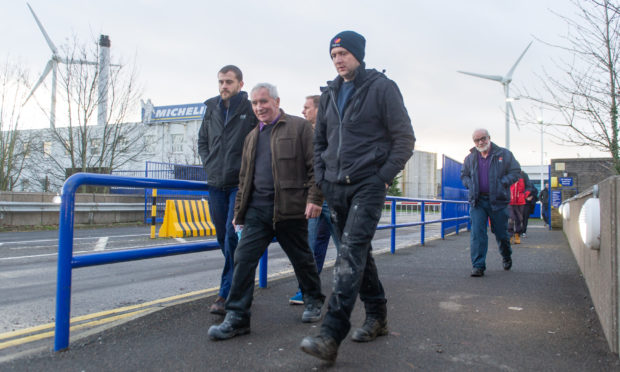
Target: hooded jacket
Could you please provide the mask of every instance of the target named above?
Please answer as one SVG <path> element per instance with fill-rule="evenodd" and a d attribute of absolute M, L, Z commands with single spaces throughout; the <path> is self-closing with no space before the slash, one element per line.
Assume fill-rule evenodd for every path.
<path fill-rule="evenodd" d="M 312 139 L 313 135 L 312 125 L 306 119 L 286 114 L 281 109 L 281 116 L 272 129 L 270 139 L 272 169 L 274 182 L 274 223 L 289 219 L 305 219 L 306 203 L 312 203 L 320 207 L 323 203 L 323 196 L 315 184 L 314 179 Z M 245 216 L 250 202 L 255 168 L 256 148 L 260 127 L 256 126 L 247 136 L 243 145 L 243 153 L 239 178 L 239 190 L 236 196 L 234 215 L 235 215 L 235 224 L 243 225 Z"/>
<path fill-rule="evenodd" d="M 207 184 L 220 188 L 232 188 L 238 186 L 243 142 L 246 136 L 257 124 L 257 120 L 253 112 L 247 93 L 242 91 L 230 100 L 236 100 L 231 112 L 223 111 L 224 107 L 220 103 L 221 99 L 219 95 L 204 102 L 207 107 L 198 135 L 198 151 L 207 175 Z"/>
<path fill-rule="evenodd" d="M 344 80 L 339 76 L 322 89 L 315 131 L 314 146 L 315 178 L 319 185 L 325 180 L 333 183 L 354 184 L 375 174 L 388 185 L 403 168 L 413 153 L 415 138 L 410 119 L 404 105 L 403 98 L 396 84 L 381 73 L 373 69 L 366 69 L 362 62 L 356 71 L 356 76 L 353 81 L 355 89 L 341 116 L 337 106 L 338 92 Z"/>
<path fill-rule="evenodd" d="M 518 162 L 510 151 L 491 142 L 491 146 L 489 153 L 491 160 L 489 171 L 489 199 L 493 210 L 498 210 L 507 206 L 510 201 L 510 186 L 520 178 L 520 166 Z M 470 154 L 465 158 L 461 172 L 461 179 L 464 186 L 468 189 L 469 201 L 472 206 L 476 206 L 479 198 L 478 159 L 478 150 L 474 147 L 470 149 Z"/>

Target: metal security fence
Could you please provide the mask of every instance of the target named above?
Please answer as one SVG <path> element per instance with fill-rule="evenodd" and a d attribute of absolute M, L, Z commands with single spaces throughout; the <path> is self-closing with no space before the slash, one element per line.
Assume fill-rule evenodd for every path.
<path fill-rule="evenodd" d="M 147 161 L 144 170 L 113 170 L 110 175 L 128 177 L 135 177 L 165 180 L 180 180 L 199 181 L 206 182 L 207 176 L 203 167 L 198 165 L 190 165 L 170 163 Z M 156 207 L 156 223 L 162 223 L 164 217 L 166 201 L 170 199 L 179 200 L 197 200 L 206 199 L 208 195 L 208 191 L 184 190 L 177 190 L 157 189 Z M 152 223 L 151 210 L 153 203 L 153 189 L 149 188 L 123 187 L 114 186 L 109 188 L 111 193 L 122 194 L 144 194 L 144 221 L 147 225 Z"/>

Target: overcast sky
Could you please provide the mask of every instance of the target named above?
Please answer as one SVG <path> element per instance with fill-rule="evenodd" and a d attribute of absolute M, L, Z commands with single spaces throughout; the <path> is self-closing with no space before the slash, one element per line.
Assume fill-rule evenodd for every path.
<path fill-rule="evenodd" d="M 244 71 L 245 91 L 260 82 L 271 82 L 279 88 L 282 109 L 300 116 L 305 95 L 319 94 L 319 87 L 337 76 L 329 57 L 329 41 L 338 31 L 353 29 L 366 37 L 366 67 L 382 70 L 400 86 L 417 138 L 416 149 L 444 154 L 461 161 L 472 146 L 471 133 L 477 127 L 489 128 L 494 143 L 505 146 L 504 92 L 500 83 L 459 74 L 459 70 L 495 75 L 505 75 L 531 40 L 535 40 L 515 71 L 510 91 L 517 95 L 525 89 L 534 94 L 540 90 L 543 68 L 552 69 L 551 61 L 559 56 L 557 51 L 537 41 L 559 42 L 567 27 L 552 11 L 571 16 L 576 12 L 569 0 L 527 0 L 365 1 L 223 1 L 105 0 L 29 0 L 31 5 L 58 48 L 76 36 L 83 42 L 94 42 L 101 33 L 110 36 L 112 62 L 136 61 L 144 99 L 150 98 L 155 106 L 201 102 L 217 94 L 217 71 L 225 64 L 236 64 Z M 20 60 L 35 82 L 52 54 L 24 1 L 3 0 L 0 34 L 1 57 Z M 511 149 L 522 165 L 540 165 L 540 126 L 522 122 L 520 131 L 511 123 Z M 545 164 L 552 158 L 607 156 L 590 149 L 560 146 L 545 136 Z M 514 103 L 516 115 L 526 121 L 526 113 L 540 111 L 531 102 L 521 100 Z M 48 108 L 50 77 L 35 96 L 37 101 Z M 40 128 L 49 124 L 43 115 L 37 114 L 36 103 L 26 107 Z M 543 120 L 552 122 L 560 119 L 555 113 L 543 112 Z M 132 120 L 139 120 L 139 106 Z"/>

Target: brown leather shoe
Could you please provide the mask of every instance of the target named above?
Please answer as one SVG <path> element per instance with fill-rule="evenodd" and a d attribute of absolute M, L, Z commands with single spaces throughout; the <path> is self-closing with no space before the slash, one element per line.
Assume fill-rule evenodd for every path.
<path fill-rule="evenodd" d="M 226 299 L 220 296 L 218 296 L 214 303 L 210 306 L 210 310 L 209 308 L 210 313 L 220 315 L 226 315 L 225 304 Z"/>

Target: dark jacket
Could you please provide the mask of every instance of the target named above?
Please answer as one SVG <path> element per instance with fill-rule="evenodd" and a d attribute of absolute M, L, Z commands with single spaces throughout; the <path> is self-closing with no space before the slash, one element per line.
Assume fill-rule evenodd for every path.
<path fill-rule="evenodd" d="M 547 206 L 549 201 L 549 192 L 547 188 L 544 188 L 540 193 L 540 200 L 543 206 Z"/>
<path fill-rule="evenodd" d="M 274 181 L 274 224 L 279 221 L 290 219 L 305 219 L 306 203 L 312 203 L 321 207 L 324 198 L 314 182 L 313 158 L 313 147 L 312 143 L 313 133 L 312 125 L 306 120 L 299 117 L 288 115 L 281 111 L 282 115 L 272 129 L 270 142 L 272 155 L 272 169 Z M 251 198 L 256 156 L 256 147 L 259 131 L 258 126 L 248 134 L 243 145 L 243 153 L 239 178 L 239 190 L 236 197 L 235 206 L 235 223 L 242 225 Z"/>
<path fill-rule="evenodd" d="M 240 92 L 234 99 L 239 100 L 230 112 L 222 111 L 223 107 L 220 103 L 221 97 L 217 96 L 204 102 L 207 107 L 198 136 L 198 151 L 207 175 L 207 184 L 221 188 L 229 188 L 236 187 L 239 182 L 239 173 L 241 161 L 242 145 L 246 135 L 257 125 L 257 120 L 254 114 L 246 92 Z"/>
<path fill-rule="evenodd" d="M 491 164 L 489 170 L 489 199 L 493 210 L 498 210 L 507 206 L 510 201 L 510 186 L 520 178 L 520 166 L 518 162 L 510 151 L 491 142 L 491 147 L 489 155 L 491 158 Z M 469 191 L 469 201 L 473 207 L 475 206 L 479 198 L 478 163 L 478 150 L 474 147 L 470 150 L 470 154 L 465 158 L 461 172 L 461 179 L 464 185 Z"/>
<path fill-rule="evenodd" d="M 385 183 L 390 184 L 394 178 L 404 167 L 413 152 L 415 139 L 409 116 L 403 102 L 402 96 L 396 84 L 384 75 L 375 70 L 366 70 L 363 62 L 357 70 L 354 82 L 355 90 L 346 107 L 341 121 L 337 106 L 337 97 L 343 78 L 339 76 L 323 88 L 316 122 L 314 145 L 314 155 L 316 179 L 318 184 L 325 180 L 334 183 L 352 184 L 377 174 Z"/>

